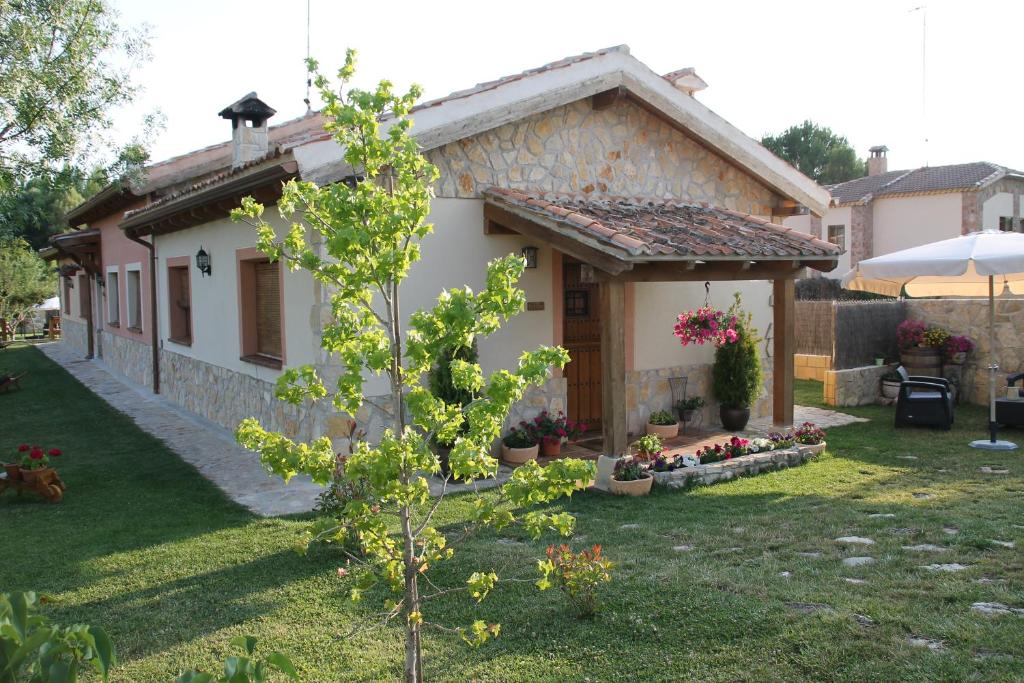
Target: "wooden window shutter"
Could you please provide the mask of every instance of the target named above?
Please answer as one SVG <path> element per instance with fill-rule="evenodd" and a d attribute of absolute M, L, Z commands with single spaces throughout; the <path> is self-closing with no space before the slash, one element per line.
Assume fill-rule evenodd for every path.
<path fill-rule="evenodd" d="M 282 355 L 281 333 L 282 335 L 280 276 L 280 267 L 278 263 L 259 262 L 254 264 L 255 274 L 256 332 L 256 350 L 258 354 L 269 356 L 280 359 Z"/>

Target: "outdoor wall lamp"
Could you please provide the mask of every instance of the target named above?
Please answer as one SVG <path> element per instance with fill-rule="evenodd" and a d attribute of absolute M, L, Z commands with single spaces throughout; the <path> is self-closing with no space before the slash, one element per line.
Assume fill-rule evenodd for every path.
<path fill-rule="evenodd" d="M 526 268 L 538 268 L 538 256 L 539 248 L 532 246 L 526 246 L 522 248 L 521 253 L 526 262 Z"/>
<path fill-rule="evenodd" d="M 212 268 L 210 260 L 210 256 L 200 245 L 200 248 L 196 255 L 196 267 L 204 276 L 208 275 L 212 275 Z"/>
<path fill-rule="evenodd" d="M 105 280 L 102 274 L 98 273 L 95 276 L 95 281 L 97 286 L 101 288 L 105 287 Z"/>

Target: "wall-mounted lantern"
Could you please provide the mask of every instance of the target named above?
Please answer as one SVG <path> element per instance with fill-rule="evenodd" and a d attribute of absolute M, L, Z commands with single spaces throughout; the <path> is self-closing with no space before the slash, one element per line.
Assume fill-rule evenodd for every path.
<path fill-rule="evenodd" d="M 196 255 L 196 267 L 204 276 L 208 275 L 212 275 L 212 268 L 210 260 L 210 256 L 200 245 L 200 248 Z"/>
<path fill-rule="evenodd" d="M 522 248 L 521 253 L 526 262 L 526 268 L 534 269 L 538 267 L 538 258 L 539 248 L 532 246 L 526 246 Z"/>
<path fill-rule="evenodd" d="M 105 285 L 105 280 L 102 274 L 96 272 L 95 277 L 95 282 L 98 287 L 103 288 Z"/>

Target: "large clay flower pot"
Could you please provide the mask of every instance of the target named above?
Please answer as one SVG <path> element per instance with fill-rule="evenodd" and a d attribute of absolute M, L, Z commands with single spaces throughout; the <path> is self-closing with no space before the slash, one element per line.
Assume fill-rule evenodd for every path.
<path fill-rule="evenodd" d="M 512 465 L 521 465 L 537 458 L 540 445 L 536 444 L 527 448 L 511 448 L 502 443 L 502 460 L 506 463 Z"/>
<path fill-rule="evenodd" d="M 679 429 L 679 424 L 677 423 L 670 425 L 658 425 L 650 423 L 646 423 L 646 433 L 656 435 L 662 439 L 667 439 L 677 437 Z"/>
<path fill-rule="evenodd" d="M 610 481 L 609 491 L 616 495 L 639 496 L 647 495 L 651 490 L 654 479 L 652 475 L 647 473 L 644 478 L 630 481 L 620 481 L 613 478 Z"/>
<path fill-rule="evenodd" d="M 20 472 L 20 465 L 16 463 L 5 463 L 4 466 L 8 481 L 17 481 L 21 479 Z"/>
<path fill-rule="evenodd" d="M 547 457 L 559 457 L 561 453 L 561 438 L 556 436 L 552 437 L 542 437 L 540 445 L 540 455 Z"/>
<path fill-rule="evenodd" d="M 887 399 L 897 399 L 899 392 L 901 383 L 898 381 L 886 380 L 882 380 L 881 387 L 882 396 Z"/>
<path fill-rule="evenodd" d="M 743 430 L 749 421 L 750 413 L 749 408 L 735 408 L 723 406 L 720 407 L 720 417 L 723 427 L 728 431 L 734 432 Z"/>
<path fill-rule="evenodd" d="M 46 467 L 45 468 L 31 469 L 20 469 L 20 474 L 23 481 L 28 484 L 34 483 L 38 480 L 47 481 L 54 470 L 52 468 Z"/>

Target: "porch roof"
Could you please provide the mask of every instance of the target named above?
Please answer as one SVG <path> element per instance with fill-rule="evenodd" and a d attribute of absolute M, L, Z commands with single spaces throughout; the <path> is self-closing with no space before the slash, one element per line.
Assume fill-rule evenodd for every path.
<path fill-rule="evenodd" d="M 760 261 L 809 259 L 821 266 L 837 258 L 843 252 L 838 246 L 784 226 L 733 210 L 703 204 L 652 200 L 620 199 L 605 200 L 545 198 L 543 194 L 492 186 L 483 192 L 487 203 L 546 228 L 554 233 L 583 243 L 627 264 L 663 261 Z"/>

